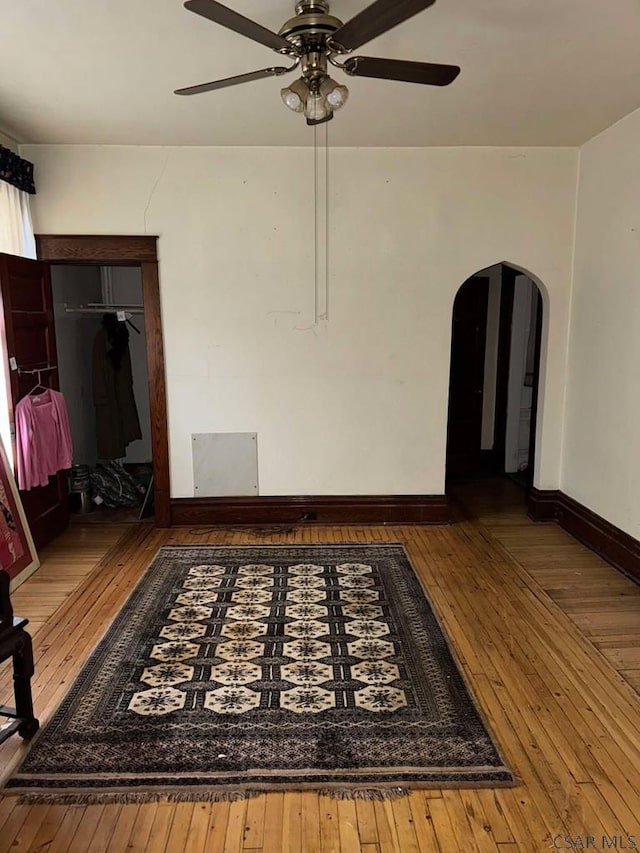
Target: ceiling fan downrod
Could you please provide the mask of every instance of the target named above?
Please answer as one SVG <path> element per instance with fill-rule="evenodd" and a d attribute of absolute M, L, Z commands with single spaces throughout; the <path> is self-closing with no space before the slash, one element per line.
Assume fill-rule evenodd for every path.
<path fill-rule="evenodd" d="M 295 9 L 297 16 L 309 12 L 317 12 L 323 14 L 329 13 L 329 3 L 325 0 L 301 0 L 296 5 Z"/>

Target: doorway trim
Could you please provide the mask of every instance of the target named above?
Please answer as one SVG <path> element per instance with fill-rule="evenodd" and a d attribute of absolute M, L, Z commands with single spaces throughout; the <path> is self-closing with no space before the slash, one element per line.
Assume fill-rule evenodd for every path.
<path fill-rule="evenodd" d="M 154 490 L 155 524 L 160 527 L 170 527 L 170 482 L 166 384 L 157 249 L 157 236 L 45 235 L 38 234 L 35 239 L 38 259 L 49 264 L 126 265 L 138 265 L 141 270 L 149 381 Z"/>

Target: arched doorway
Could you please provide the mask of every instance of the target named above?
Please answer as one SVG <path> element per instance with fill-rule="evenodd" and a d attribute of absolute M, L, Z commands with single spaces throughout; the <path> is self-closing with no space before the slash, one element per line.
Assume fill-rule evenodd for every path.
<path fill-rule="evenodd" d="M 456 296 L 453 307 L 446 471 L 447 480 L 476 478 L 488 474 L 506 474 L 525 486 L 532 485 L 535 465 L 535 445 L 543 314 L 542 294 L 537 284 L 528 274 L 502 262 L 477 273 L 462 284 Z"/>

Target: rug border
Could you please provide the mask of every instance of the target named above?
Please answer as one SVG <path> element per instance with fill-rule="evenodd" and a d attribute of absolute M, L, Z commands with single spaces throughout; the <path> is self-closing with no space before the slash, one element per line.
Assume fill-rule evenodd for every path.
<path fill-rule="evenodd" d="M 522 784 L 520 777 L 505 758 L 502 748 L 469 681 L 440 615 L 420 576 L 403 542 L 385 542 L 260 543 L 235 545 L 216 543 L 171 543 L 159 545 L 122 602 L 81 663 L 68 688 L 33 737 L 24 744 L 24 751 L 0 785 L 0 797 L 17 796 L 24 803 L 79 804 L 168 802 L 209 802 L 242 800 L 270 792 L 287 791 L 315 791 L 319 794 L 339 799 L 386 799 L 407 796 L 410 790 L 464 789 L 516 787 Z M 415 577 L 436 621 L 447 648 L 463 682 L 474 710 L 478 715 L 501 762 L 502 767 L 492 767 L 491 772 L 502 772 L 511 776 L 511 780 L 440 780 L 436 781 L 404 780 L 401 785 L 390 782 L 355 783 L 346 788 L 344 782 L 336 783 L 285 782 L 273 785 L 266 783 L 251 783 L 241 789 L 236 785 L 223 785 L 212 788 L 200 785 L 188 790 L 174 786 L 150 787 L 142 791 L 114 788 L 110 790 L 62 789 L 38 791 L 36 787 L 23 788 L 19 787 L 7 788 L 8 783 L 15 777 L 32 749 L 46 732 L 51 721 L 71 692 L 85 665 L 97 650 L 144 579 L 161 551 L 209 548 L 241 550 L 297 548 L 333 548 L 397 547 L 401 549 Z M 110 558 L 117 542 L 94 569 L 91 574 Z"/>

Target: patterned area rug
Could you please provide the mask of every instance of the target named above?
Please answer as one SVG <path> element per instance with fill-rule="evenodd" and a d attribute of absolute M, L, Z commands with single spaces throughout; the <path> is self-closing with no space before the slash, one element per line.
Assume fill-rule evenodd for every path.
<path fill-rule="evenodd" d="M 401 545 L 261 546 L 245 547 L 163 546 L 85 666 L 59 709 L 34 742 L 29 754 L 3 791 L 58 802 L 142 801 L 164 797 L 177 800 L 225 799 L 265 790 L 320 789 L 338 796 L 393 796 L 410 787 L 505 785 L 514 781 L 475 707 L 438 623 Z"/>

